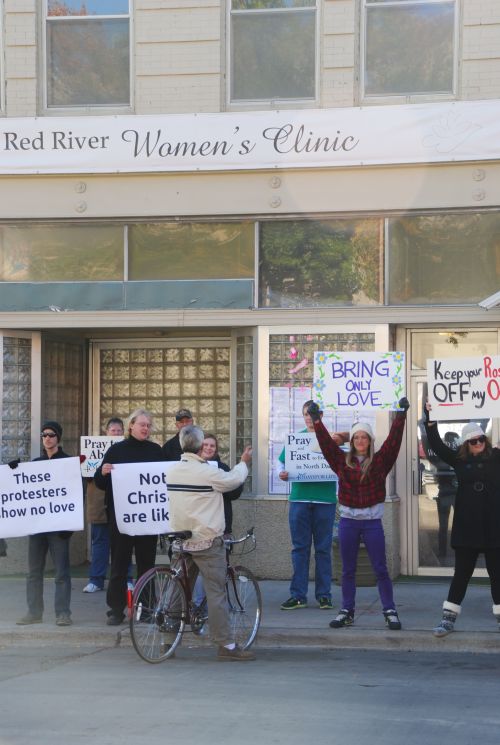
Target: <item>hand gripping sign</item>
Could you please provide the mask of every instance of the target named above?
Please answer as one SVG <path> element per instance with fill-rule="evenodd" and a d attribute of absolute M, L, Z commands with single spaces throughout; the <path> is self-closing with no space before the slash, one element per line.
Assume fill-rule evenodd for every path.
<path fill-rule="evenodd" d="M 79 457 L 70 457 L 44 460 L 19 464 L 15 470 L 6 465 L 0 467 L 0 537 L 6 538 L 23 536 L 46 532 L 69 531 L 83 530 L 83 492 Z"/>

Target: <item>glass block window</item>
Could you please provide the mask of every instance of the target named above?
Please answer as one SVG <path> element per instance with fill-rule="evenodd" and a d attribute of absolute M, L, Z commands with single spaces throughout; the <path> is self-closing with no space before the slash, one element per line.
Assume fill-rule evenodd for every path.
<path fill-rule="evenodd" d="M 383 262 L 384 252 L 383 223 L 379 218 L 364 219 L 334 219 L 261 222 L 259 228 L 259 306 L 264 307 L 309 307 L 329 305 L 378 305 L 383 303 Z"/>
<path fill-rule="evenodd" d="M 47 107 L 68 107 L 128 106 L 130 102 L 130 15 L 129 0 L 46 0 L 46 41 Z"/>
<path fill-rule="evenodd" d="M 6 336 L 0 339 L 0 348 L 2 352 L 3 378 L 1 422 L 1 462 L 5 463 L 14 459 L 30 460 L 31 454 L 31 340 Z"/>
<path fill-rule="evenodd" d="M 231 23 L 230 52 L 230 98 L 232 102 L 245 101 L 307 100 L 315 99 L 316 38 L 316 0 L 232 0 L 230 17 Z"/>
<path fill-rule="evenodd" d="M 314 354 L 318 351 L 350 351 L 367 352 L 374 351 L 375 337 L 373 333 L 360 334 L 350 333 L 340 334 L 286 334 L 271 335 L 269 341 L 269 374 L 270 400 L 268 470 L 269 494 L 286 494 L 289 490 L 289 484 L 278 479 L 278 460 L 288 433 L 301 430 L 304 426 L 302 410 L 304 402 L 313 398 L 312 389 L 314 366 Z M 346 431 L 346 422 L 337 420 L 337 415 L 325 413 L 325 423 L 331 431 Z"/>
<path fill-rule="evenodd" d="M 389 304 L 398 305 L 412 304 L 419 305 L 430 305 L 475 303 L 498 291 L 500 272 L 500 212 L 472 213 L 468 212 L 460 214 L 423 215 L 389 219 Z"/>
<path fill-rule="evenodd" d="M 45 338 L 42 352 L 43 395 L 42 406 L 42 424 L 44 419 L 56 420 L 63 426 L 63 449 L 70 455 L 78 455 L 80 451 L 80 437 L 83 431 L 83 417 L 84 403 L 83 399 L 84 385 L 84 348 L 82 344 L 76 344 Z"/>
<path fill-rule="evenodd" d="M 217 435 L 221 459 L 228 463 L 230 446 L 230 346 L 193 346 L 176 347 L 137 347 L 109 348 L 100 350 L 100 423 L 102 432 L 109 417 L 118 416 L 125 420 L 134 409 L 142 407 L 150 411 L 154 418 L 153 439 L 161 444 L 176 434 L 175 423 L 175 412 L 182 407 L 188 408 L 193 414 L 195 422 L 205 431 Z"/>
<path fill-rule="evenodd" d="M 238 336 L 236 342 L 236 357 L 237 361 L 236 380 L 236 459 L 240 456 L 246 446 L 252 444 L 253 430 L 253 398 L 254 394 L 253 383 L 253 336 Z M 252 474 L 250 465 L 250 473 L 244 488 L 244 493 L 252 492 Z"/>
<path fill-rule="evenodd" d="M 365 35 L 364 44 L 364 96 L 403 96 L 423 94 L 452 94 L 454 90 L 455 48 L 455 22 L 456 0 L 364 0 Z"/>

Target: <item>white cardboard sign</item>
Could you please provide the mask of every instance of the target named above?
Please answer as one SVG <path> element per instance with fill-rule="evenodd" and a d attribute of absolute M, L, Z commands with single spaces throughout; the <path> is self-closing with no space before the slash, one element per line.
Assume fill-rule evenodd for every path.
<path fill-rule="evenodd" d="M 112 445 L 123 440 L 124 436 L 97 436 L 88 435 L 80 437 L 80 451 L 81 455 L 85 456 L 85 460 L 81 464 L 81 473 L 83 477 L 93 477 L 98 467 L 99 467 L 106 452 Z"/>
<path fill-rule="evenodd" d="M 79 458 L 70 457 L 23 463 L 13 470 L 7 465 L 0 466 L 0 537 L 4 538 L 25 536 L 44 532 L 73 531 L 83 530 L 83 490 Z"/>
<path fill-rule="evenodd" d="M 165 533 L 170 530 L 169 501 L 167 490 L 166 473 L 169 468 L 178 462 L 163 462 L 115 464 L 111 472 L 115 512 L 118 529 L 122 533 L 129 535 L 153 535 Z"/>
<path fill-rule="evenodd" d="M 288 473 L 288 481 L 309 482 L 338 481 L 337 477 L 326 461 L 319 446 L 315 433 L 305 432 L 288 433 L 285 443 L 285 464 L 284 468 Z"/>
<path fill-rule="evenodd" d="M 479 416 L 484 417 L 500 417 L 500 356 L 485 355 L 481 357 L 435 359 L 427 359 L 428 397 L 432 407 L 432 418 L 443 420 L 475 419 Z"/>

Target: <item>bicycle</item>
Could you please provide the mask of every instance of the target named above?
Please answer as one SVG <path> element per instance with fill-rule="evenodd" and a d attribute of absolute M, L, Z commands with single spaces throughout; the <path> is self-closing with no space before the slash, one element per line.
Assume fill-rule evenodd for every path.
<path fill-rule="evenodd" d="M 189 553 L 183 549 L 183 541 L 191 537 L 191 531 L 169 532 L 165 537 L 169 541 L 177 556 L 176 566 L 156 566 L 139 578 L 133 593 L 129 623 L 133 646 L 140 657 L 148 663 L 159 663 L 173 656 L 182 639 L 183 634 L 188 625 L 194 634 L 200 635 L 208 619 L 206 596 L 198 606 L 193 602 L 188 573 L 186 557 Z M 261 621 L 262 603 L 259 585 L 251 571 L 240 565 L 232 566 L 230 559 L 232 548 L 239 545 L 243 547 L 240 556 L 254 550 L 257 545 L 252 527 L 242 538 L 225 540 L 227 569 L 225 590 L 229 609 L 231 629 L 236 643 L 243 649 L 248 649 L 256 638 Z M 244 550 L 245 545 L 250 546 L 248 550 Z"/>

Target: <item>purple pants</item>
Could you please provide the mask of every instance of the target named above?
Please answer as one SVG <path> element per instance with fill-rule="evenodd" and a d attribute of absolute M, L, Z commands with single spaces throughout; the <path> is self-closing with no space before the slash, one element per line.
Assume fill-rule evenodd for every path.
<path fill-rule="evenodd" d="M 385 538 L 381 519 L 365 520 L 358 520 L 347 518 L 341 518 L 339 522 L 339 544 L 342 563 L 342 590 L 343 602 L 342 607 L 350 611 L 354 611 L 355 605 L 356 584 L 355 579 L 357 560 L 360 543 L 362 541 L 366 547 L 372 567 L 377 579 L 377 584 L 383 610 L 395 609 L 392 582 L 388 574 L 385 551 Z"/>

